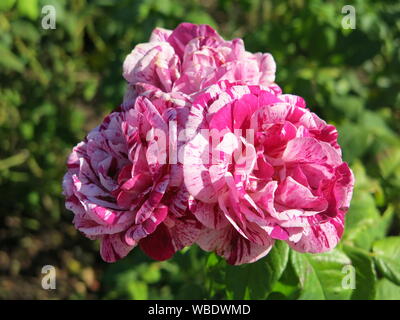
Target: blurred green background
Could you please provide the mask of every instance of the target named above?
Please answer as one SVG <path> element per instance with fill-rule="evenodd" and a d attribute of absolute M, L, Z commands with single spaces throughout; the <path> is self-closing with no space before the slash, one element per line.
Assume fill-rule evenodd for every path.
<path fill-rule="evenodd" d="M 354 1 L 291 0 L 287 1 L 237 0 L 200 0 L 196 1 L 174 0 L 0 0 L 0 299 L 88 299 L 93 298 L 156 299 L 214 298 L 325 299 L 400 299 L 400 65 L 400 4 L 398 0 L 388 1 L 362 0 Z M 243 36 L 247 50 L 273 53 L 277 63 L 277 81 L 285 92 L 303 96 L 312 110 L 329 122 L 338 126 L 345 160 L 353 167 L 357 181 L 343 241 L 332 253 L 312 256 L 295 254 L 281 243 L 266 259 L 248 266 L 230 267 L 214 255 L 205 253 L 194 246 L 175 255 L 173 259 L 162 263 L 152 261 L 138 250 L 134 250 L 126 259 L 111 265 L 101 261 L 98 252 L 98 244 L 83 237 L 72 226 L 72 213 L 65 210 L 61 187 L 66 158 L 72 147 L 109 112 L 121 103 L 125 85 L 122 75 L 122 63 L 135 44 L 147 41 L 153 27 L 175 28 L 182 21 L 210 24 L 227 39 Z M 41 267 L 49 264 L 57 267 L 57 289 L 46 291 L 41 288 Z M 343 265 L 351 263 L 357 268 L 357 289 L 349 291 L 340 287 Z M 42 7 L 48 3 L 56 7 L 56 30 L 41 28 Z M 343 30 L 341 8 L 347 4 L 353 5 L 356 10 L 356 30 Z"/>

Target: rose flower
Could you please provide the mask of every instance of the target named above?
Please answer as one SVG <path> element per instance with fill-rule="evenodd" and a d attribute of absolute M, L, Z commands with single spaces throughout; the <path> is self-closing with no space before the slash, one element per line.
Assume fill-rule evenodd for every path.
<path fill-rule="evenodd" d="M 75 227 L 90 239 L 100 239 L 100 250 L 102 258 L 108 262 L 113 262 L 127 255 L 129 251 L 137 245 L 152 258 L 159 260 L 169 259 L 177 250 L 193 243 L 199 232 L 200 224 L 188 210 L 189 194 L 182 184 L 182 170 L 177 164 L 169 165 L 169 149 L 167 141 L 170 130 L 169 121 L 179 122 L 180 113 L 185 113 L 185 109 L 165 106 L 158 109 L 146 98 L 140 97 L 135 101 L 135 107 L 128 110 L 117 110 L 108 115 L 100 125 L 89 133 L 85 139 L 74 148 L 67 162 L 68 170 L 63 181 L 63 186 L 67 209 L 73 211 Z"/>
<path fill-rule="evenodd" d="M 186 131 L 189 142 L 185 145 L 183 167 L 186 187 L 196 200 L 192 208 L 193 214 L 206 227 L 196 241 L 204 250 L 213 251 L 224 257 L 232 264 L 239 264 L 253 262 L 266 255 L 277 239 L 285 241 L 294 249 L 301 252 L 323 252 L 335 247 L 342 235 L 344 226 L 344 217 L 348 209 L 354 183 L 354 177 L 347 164 L 342 161 L 341 150 L 337 142 L 337 132 L 334 126 L 328 124 L 306 108 L 304 100 L 294 95 L 277 94 L 272 89 L 234 84 L 223 81 L 197 95 L 190 110 Z"/>
<path fill-rule="evenodd" d="M 138 44 L 126 58 L 123 65 L 123 75 L 129 84 L 125 97 L 123 106 L 130 107 L 135 97 L 139 94 L 148 96 L 153 95 L 166 97 L 178 104 L 184 104 L 190 95 L 204 89 L 220 80 L 239 81 L 246 84 L 258 84 L 266 87 L 274 86 L 276 90 L 280 90 L 278 86 L 274 85 L 276 65 L 272 55 L 268 53 L 251 53 L 246 51 L 242 39 L 235 39 L 231 41 L 226 41 L 213 29 L 207 25 L 197 25 L 189 23 L 181 23 L 176 29 L 172 30 L 157 28 L 152 32 L 149 42 Z"/>

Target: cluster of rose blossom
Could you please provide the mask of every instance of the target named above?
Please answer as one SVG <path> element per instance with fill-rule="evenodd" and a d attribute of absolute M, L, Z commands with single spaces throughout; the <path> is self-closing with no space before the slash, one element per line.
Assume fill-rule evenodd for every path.
<path fill-rule="evenodd" d="M 301 97 L 284 93 L 275 82 L 276 65 L 272 55 L 246 52 L 242 39 L 227 41 L 209 26 L 182 23 L 173 31 L 158 28 L 153 31 L 149 42 L 137 45 L 123 63 L 123 75 L 128 84 L 124 100 L 119 108 L 111 113 L 74 148 L 67 162 L 68 170 L 63 181 L 63 186 L 67 209 L 74 211 L 74 226 L 90 239 L 99 239 L 101 256 L 106 262 L 113 262 L 126 256 L 137 245 L 152 259 L 166 260 L 183 247 L 196 244 L 206 251 L 213 251 L 235 265 L 253 262 L 268 254 L 276 240 L 286 242 L 295 250 L 302 252 L 323 252 L 336 246 L 343 233 L 345 216 L 351 199 L 354 182 L 353 174 L 342 158 L 335 127 L 326 123 L 309 110 Z"/>

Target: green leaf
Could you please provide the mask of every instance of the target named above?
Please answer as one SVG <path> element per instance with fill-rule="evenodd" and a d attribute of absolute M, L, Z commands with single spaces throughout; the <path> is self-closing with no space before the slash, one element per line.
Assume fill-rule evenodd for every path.
<path fill-rule="evenodd" d="M 0 2 L 0 11 L 6 11 L 11 9 L 15 3 L 16 0 L 3 0 L 1 1 Z"/>
<path fill-rule="evenodd" d="M 240 266 L 227 266 L 226 277 L 226 289 L 228 297 L 234 299 L 264 299 L 271 292 L 274 285 L 279 279 L 286 267 L 289 255 L 289 247 L 284 241 L 277 241 L 275 245 L 266 257 L 256 262 Z"/>
<path fill-rule="evenodd" d="M 31 42 L 36 42 L 40 39 L 39 30 L 37 27 L 26 21 L 20 21 L 18 20 L 12 23 L 12 31 L 14 35 Z"/>
<path fill-rule="evenodd" d="M 155 283 L 159 281 L 161 277 L 160 267 L 160 263 L 159 262 L 155 262 L 155 263 L 148 264 L 144 264 L 140 265 L 137 269 L 137 272 L 140 276 L 145 282 L 150 284 Z"/>
<path fill-rule="evenodd" d="M 217 24 L 216 23 L 210 15 L 205 12 L 198 11 L 194 12 L 192 11 L 187 14 L 185 18 L 186 21 L 197 24 L 207 24 L 214 28 L 217 28 Z"/>
<path fill-rule="evenodd" d="M 129 299 L 141 300 L 145 300 L 148 299 L 148 287 L 146 283 L 142 281 L 132 281 L 128 283 L 127 284 L 127 291 Z"/>
<path fill-rule="evenodd" d="M 348 255 L 352 262 L 352 265 L 355 269 L 356 274 L 355 275 L 355 287 L 351 296 L 351 300 L 361 300 L 374 299 L 376 291 L 376 276 L 373 259 L 371 257 L 366 251 L 353 247 L 345 246 L 344 249 L 345 253 Z"/>
<path fill-rule="evenodd" d="M 374 199 L 370 193 L 366 191 L 356 188 L 350 206 L 349 210 L 346 216 L 346 228 L 352 230 L 358 228 L 361 224 L 365 224 L 365 221 L 368 220 L 374 221 L 380 219 L 380 213 L 376 207 Z"/>
<path fill-rule="evenodd" d="M 342 288 L 342 282 L 345 275 L 342 272 L 344 266 L 351 264 L 351 260 L 342 252 L 337 249 L 330 252 L 318 254 L 308 254 L 292 251 L 291 256 L 291 261 L 300 283 L 301 293 L 299 299 L 304 300 L 342 299 L 348 299 L 351 295 L 351 289 Z"/>
<path fill-rule="evenodd" d="M 350 229 L 346 234 L 346 239 L 351 241 L 355 246 L 369 251 L 374 241 L 384 238 L 391 223 L 393 219 L 394 214 L 394 210 L 392 206 L 389 206 L 383 215 L 377 218 L 373 219 L 369 218 L 361 220 L 359 224 L 355 227 Z M 367 212 L 368 210 L 364 211 Z"/>
<path fill-rule="evenodd" d="M 276 283 L 273 288 L 272 293 L 268 296 L 268 300 L 284 299 L 288 299 L 293 300 L 299 298 L 300 291 L 298 283 L 299 281 L 294 269 L 291 263 L 288 263 L 280 279 Z"/>
<path fill-rule="evenodd" d="M 392 130 L 388 126 L 385 120 L 378 112 L 374 112 L 365 110 L 360 118 L 360 122 L 363 126 L 363 130 L 377 136 L 384 141 L 397 143 L 397 138 Z"/>
<path fill-rule="evenodd" d="M 39 15 L 39 13 L 38 0 L 18 0 L 17 6 L 18 8 L 19 13 L 23 16 L 30 18 L 32 20 L 36 19 Z"/>
<path fill-rule="evenodd" d="M 384 278 L 384 279 L 379 280 L 377 283 L 377 291 L 375 299 L 378 300 L 400 300 L 400 286 L 399 286 L 388 280 Z"/>
<path fill-rule="evenodd" d="M 341 147 L 342 147 L 344 160 L 351 163 L 357 158 L 362 156 L 368 147 L 370 142 L 370 135 L 365 132 L 362 128 L 349 121 L 345 121 L 342 125 L 338 127 L 339 136 L 338 141 Z"/>
<path fill-rule="evenodd" d="M 391 146 L 382 150 L 377 156 L 378 163 L 380 171 L 382 175 L 385 179 L 391 176 L 395 171 L 397 169 L 400 167 L 400 146 L 398 145 L 394 145 L 396 146 Z"/>
<path fill-rule="evenodd" d="M 11 51 L 0 43 L 0 54 L 1 58 L 0 61 L 0 65 L 7 70 L 22 72 L 24 68 L 24 65 L 18 57 Z"/>
<path fill-rule="evenodd" d="M 362 164 L 357 160 L 352 167 L 356 178 L 356 183 L 349 211 L 346 216 L 346 226 L 343 238 L 354 245 L 365 250 L 369 251 L 374 241 L 381 239 L 385 236 L 392 220 L 394 213 L 393 206 L 389 206 L 382 216 L 376 204 L 382 191 L 380 184 L 375 180 L 368 177 Z M 376 193 L 376 197 L 372 196 L 372 192 Z"/>
<path fill-rule="evenodd" d="M 396 237 L 389 237 L 375 242 L 373 246 L 373 251 L 375 254 L 375 262 L 379 270 L 385 277 L 393 282 L 398 285 L 400 285 L 400 237 L 398 236 Z"/>
<path fill-rule="evenodd" d="M 332 99 L 332 105 L 334 108 L 343 112 L 347 115 L 348 118 L 352 118 L 356 119 L 358 115 L 360 115 L 363 110 L 363 100 L 357 96 L 353 96 L 349 95 L 350 96 L 333 96 Z"/>
<path fill-rule="evenodd" d="M 216 266 L 220 262 L 220 258 L 213 252 L 210 252 L 207 258 L 206 265 L 207 268 L 211 268 Z"/>
<path fill-rule="evenodd" d="M 172 9 L 171 2 L 170 0 L 167 0 L 163 1 L 154 1 L 154 8 L 156 11 L 166 15 L 168 15 L 170 14 Z"/>

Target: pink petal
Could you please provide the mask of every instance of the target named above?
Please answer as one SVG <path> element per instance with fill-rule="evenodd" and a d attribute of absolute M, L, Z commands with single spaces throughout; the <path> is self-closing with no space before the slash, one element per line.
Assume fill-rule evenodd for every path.
<path fill-rule="evenodd" d="M 197 25 L 189 23 L 181 23 L 172 33 L 168 40 L 168 41 L 172 46 L 175 50 L 179 57 L 183 58 L 185 47 L 192 39 L 197 38 L 206 38 L 211 37 L 216 39 L 221 42 L 224 40 L 220 37 L 214 29 L 207 25 Z"/>
<path fill-rule="evenodd" d="M 183 167 L 184 177 L 186 187 L 190 194 L 194 196 L 195 198 L 208 203 L 216 202 L 218 195 L 215 189 L 210 173 L 205 165 L 210 162 L 209 157 L 209 142 L 200 134 L 199 134 L 187 144 L 184 149 Z"/>
<path fill-rule="evenodd" d="M 198 245 L 205 251 L 215 251 L 218 255 L 222 256 L 227 260 L 229 264 L 236 265 L 247 263 L 251 263 L 256 261 L 267 255 L 273 246 L 274 240 L 272 239 L 265 245 L 258 245 L 244 238 L 236 232 L 234 228 L 230 226 L 219 230 L 209 229 L 204 230 L 197 241 Z"/>
<path fill-rule="evenodd" d="M 204 227 L 201 224 L 192 214 L 188 212 L 185 216 L 178 218 L 172 218 L 173 224 L 174 225 L 168 226 L 166 220 L 165 224 L 167 226 L 170 233 L 175 251 L 183 249 L 184 247 L 192 245 L 198 238 L 201 232 Z"/>
<path fill-rule="evenodd" d="M 289 208 L 302 209 L 311 209 L 314 211 L 324 211 L 328 206 L 327 200 L 322 197 L 314 196 L 310 190 L 306 187 L 296 181 L 291 177 L 287 177 L 284 181 L 279 184 L 279 187 L 276 193 L 276 201 L 277 201 Z"/>
<path fill-rule="evenodd" d="M 140 224 L 151 216 L 153 211 L 160 203 L 167 189 L 169 182 L 169 176 L 167 175 L 161 178 L 158 183 L 154 185 L 153 189 L 147 197 L 145 201 L 137 212 L 135 220 L 135 224 Z"/>
<path fill-rule="evenodd" d="M 126 256 L 136 245 L 136 243 L 130 246 L 125 243 L 121 237 L 121 234 L 117 234 L 109 235 L 104 235 L 101 240 L 100 247 L 100 251 L 102 259 L 107 262 L 114 262 Z"/>
<path fill-rule="evenodd" d="M 172 30 L 164 29 L 165 28 L 156 27 L 152 32 L 150 38 L 150 42 L 166 42 L 169 37 L 172 33 Z"/>
<path fill-rule="evenodd" d="M 344 228 L 344 214 L 340 214 L 334 218 L 333 218 L 326 222 L 315 225 L 311 225 L 303 229 L 302 235 L 300 240 L 296 242 L 288 241 L 290 246 L 297 251 L 302 252 L 318 253 L 325 252 L 334 248 L 340 240 L 342 236 Z"/>
<path fill-rule="evenodd" d="M 198 201 L 196 204 L 195 209 L 193 213 L 200 222 L 205 226 L 212 229 L 220 229 L 226 227 L 229 223 L 224 214 L 217 204 L 205 203 Z"/>

